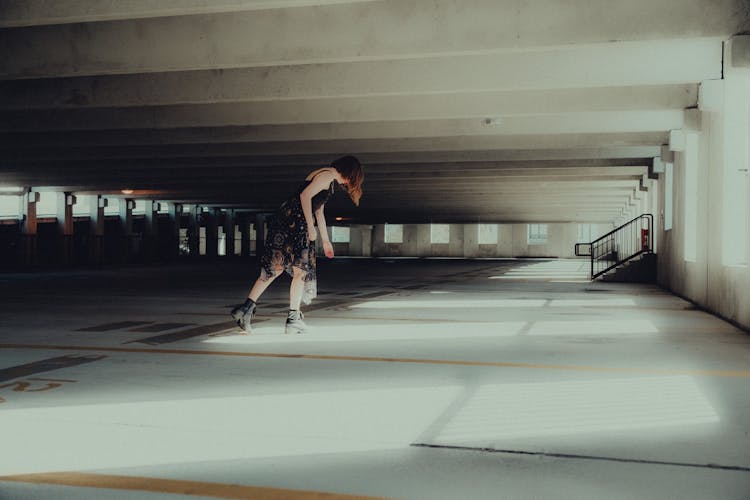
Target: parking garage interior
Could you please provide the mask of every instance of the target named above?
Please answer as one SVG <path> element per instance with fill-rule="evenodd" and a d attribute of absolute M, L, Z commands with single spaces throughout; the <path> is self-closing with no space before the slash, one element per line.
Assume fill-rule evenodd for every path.
<path fill-rule="evenodd" d="M 172 498 L 343 499 L 750 498 L 750 271 L 750 5 L 747 0 L 594 2 L 482 0 L 135 0 L 131 2 L 2 0 L 0 12 L 0 498 Z M 318 297 L 303 309 L 310 332 L 284 335 L 290 279 L 279 277 L 260 300 L 252 334 L 241 331 L 229 313 L 249 292 L 275 211 L 309 173 L 349 153 L 365 167 L 364 193 L 359 207 L 337 192 L 324 209 L 335 258 L 325 258 L 318 238 Z"/>

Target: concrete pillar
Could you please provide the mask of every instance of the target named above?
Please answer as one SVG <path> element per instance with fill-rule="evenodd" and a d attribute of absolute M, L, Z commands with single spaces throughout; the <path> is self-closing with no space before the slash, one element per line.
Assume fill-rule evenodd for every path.
<path fill-rule="evenodd" d="M 187 209 L 188 221 L 187 230 L 187 234 L 189 253 L 190 258 L 196 258 L 200 256 L 200 219 L 201 207 L 198 205 L 190 205 Z"/>
<path fill-rule="evenodd" d="M 223 224 L 225 236 L 225 252 L 226 256 L 233 257 L 235 254 L 235 211 L 228 208 L 224 214 L 224 220 Z"/>
<path fill-rule="evenodd" d="M 218 255 L 218 227 L 217 220 L 221 213 L 220 209 L 212 209 L 202 214 L 205 222 L 206 233 L 206 257 L 213 258 Z"/>
<path fill-rule="evenodd" d="M 37 205 L 40 195 L 38 192 L 28 191 L 20 198 L 20 213 L 22 221 L 21 230 L 20 254 L 19 259 L 22 265 L 31 266 L 37 264 Z"/>
<path fill-rule="evenodd" d="M 69 265 L 72 261 L 73 227 L 73 206 L 76 202 L 76 198 L 71 192 L 57 192 L 57 209 L 56 213 L 57 223 L 57 230 L 59 245 L 59 262 L 64 265 Z"/>
<path fill-rule="evenodd" d="M 260 214 L 256 214 L 255 224 L 256 236 L 256 255 L 261 256 L 265 247 L 265 214 Z"/>
<path fill-rule="evenodd" d="M 372 237 L 374 229 L 374 226 L 370 225 L 366 225 L 360 227 L 361 239 L 361 251 L 359 255 L 366 257 L 372 257 Z"/>
<path fill-rule="evenodd" d="M 100 265 L 102 262 L 102 253 L 105 223 L 105 219 L 104 210 L 107 205 L 107 199 L 100 195 L 96 195 L 91 201 L 89 208 L 89 217 L 90 221 L 89 230 L 89 240 L 88 244 L 89 254 L 89 263 L 93 265 Z"/>
<path fill-rule="evenodd" d="M 170 202 L 168 205 L 168 214 L 167 235 L 163 240 L 165 247 L 161 249 L 161 255 L 165 257 L 168 260 L 176 260 L 179 256 L 180 234 L 180 224 L 182 209 L 182 205 L 180 204 Z"/>
<path fill-rule="evenodd" d="M 120 222 L 119 227 L 118 248 L 119 246 L 118 258 L 121 263 L 126 263 L 130 261 L 131 257 L 131 248 L 133 209 L 135 205 L 134 200 L 130 199 L 118 198 L 119 208 L 119 218 Z"/>
<path fill-rule="evenodd" d="M 479 233 L 478 228 L 478 224 L 471 223 L 463 224 L 463 235 L 462 248 L 463 256 L 467 258 L 471 258 L 480 256 L 478 238 Z"/>
<path fill-rule="evenodd" d="M 250 228 L 250 219 L 247 213 L 241 213 L 238 217 L 238 222 L 240 226 L 241 236 L 241 257 L 250 257 L 251 236 Z"/>
<path fill-rule="evenodd" d="M 158 229 L 157 212 L 159 208 L 159 204 L 153 200 L 144 200 L 144 213 L 143 248 L 144 259 L 147 263 L 159 259 L 158 248 L 159 250 L 158 239 Z"/>

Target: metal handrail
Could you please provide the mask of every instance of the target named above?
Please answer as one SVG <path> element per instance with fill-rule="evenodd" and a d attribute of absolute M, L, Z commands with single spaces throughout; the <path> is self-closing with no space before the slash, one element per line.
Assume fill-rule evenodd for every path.
<path fill-rule="evenodd" d="M 652 241 L 653 235 L 653 214 L 642 214 L 604 235 L 589 243 L 576 243 L 575 248 L 575 256 L 589 256 L 591 264 L 591 276 L 592 280 L 617 267 L 645 253 L 651 253 L 653 249 Z M 584 253 L 582 246 L 588 246 L 588 252 Z"/>

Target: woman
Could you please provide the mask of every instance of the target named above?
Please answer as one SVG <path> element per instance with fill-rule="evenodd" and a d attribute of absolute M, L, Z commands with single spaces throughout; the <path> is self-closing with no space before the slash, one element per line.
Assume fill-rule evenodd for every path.
<path fill-rule="evenodd" d="M 317 235 L 315 227 L 316 221 L 321 235 L 325 254 L 329 259 L 334 257 L 333 247 L 329 240 L 325 221 L 324 206 L 339 185 L 345 189 L 356 206 L 360 202 L 364 175 L 361 163 L 353 156 L 344 156 L 332 162 L 330 167 L 316 170 L 309 174 L 294 196 L 285 201 L 269 221 L 264 252 L 260 259 L 260 275 L 250 291 L 244 304 L 233 309 L 231 315 L 245 332 L 251 333 L 251 323 L 256 310 L 256 302 L 273 280 L 285 271 L 293 278 L 290 288 L 290 308 L 286 322 L 285 333 L 303 333 L 307 330 L 300 308 L 300 303 L 309 304 L 316 295 L 316 265 L 314 248 Z"/>

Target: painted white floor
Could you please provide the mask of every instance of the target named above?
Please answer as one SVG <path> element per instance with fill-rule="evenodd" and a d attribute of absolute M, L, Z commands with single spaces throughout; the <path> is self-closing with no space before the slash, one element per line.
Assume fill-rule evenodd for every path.
<path fill-rule="evenodd" d="M 223 261 L 118 270 L 18 273 L 0 276 L 0 476 L 63 472 L 155 479 L 154 486 L 132 491 L 38 483 L 0 480 L 0 498 L 67 499 L 176 498 L 156 485 L 158 479 L 297 490 L 302 499 L 314 492 L 405 499 L 750 499 L 750 335 L 653 285 L 588 282 L 586 260 L 337 260 L 320 263 L 319 296 L 305 314 L 312 331 L 302 336 L 282 335 L 289 280 L 282 276 L 260 301 L 255 333 L 238 336 L 227 312 L 242 300 L 253 278 L 253 262 Z"/>

